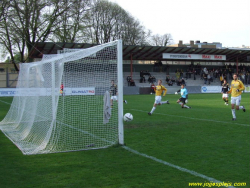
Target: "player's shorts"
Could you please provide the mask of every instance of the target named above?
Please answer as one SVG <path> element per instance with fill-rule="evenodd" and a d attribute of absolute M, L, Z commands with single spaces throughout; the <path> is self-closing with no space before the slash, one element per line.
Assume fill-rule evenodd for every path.
<path fill-rule="evenodd" d="M 117 101 L 117 99 L 118 101 L 117 96 L 111 96 L 111 100 L 113 100 Z"/>
<path fill-rule="evenodd" d="M 162 97 L 160 96 L 155 96 L 155 104 L 160 104 L 161 102 Z"/>
<path fill-rule="evenodd" d="M 223 93 L 222 98 L 228 98 L 228 94 Z"/>
<path fill-rule="evenodd" d="M 235 97 L 231 97 L 231 104 L 237 104 L 235 105 L 240 106 L 241 96 L 240 94 L 239 96 Z"/>
<path fill-rule="evenodd" d="M 186 98 L 182 98 L 182 97 L 178 99 L 184 104 L 186 104 L 185 100 L 186 102 Z"/>

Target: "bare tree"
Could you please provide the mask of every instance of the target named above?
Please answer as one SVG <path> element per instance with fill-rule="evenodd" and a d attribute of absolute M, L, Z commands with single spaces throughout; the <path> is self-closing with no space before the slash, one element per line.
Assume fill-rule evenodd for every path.
<path fill-rule="evenodd" d="M 86 41 L 85 31 L 88 26 L 86 21 L 87 19 L 87 11 L 89 11 L 91 7 L 91 1 L 89 0 L 83 0 L 85 1 L 79 0 L 71 0 L 71 4 L 70 9 L 60 16 L 58 19 L 61 20 L 57 26 L 53 35 L 51 38 L 52 41 L 68 42 L 72 43 L 77 42 L 82 42 Z"/>
<path fill-rule="evenodd" d="M 108 42 L 122 38 L 125 45 L 157 45 L 166 46 L 171 41 L 171 34 L 166 34 L 162 36 L 157 35 L 151 36 L 151 31 L 146 29 L 141 23 L 116 3 L 110 2 L 107 0 L 10 0 L 1 0 L 0 10 L 0 44 L 10 55 L 10 60 L 14 63 L 15 55 L 19 56 L 21 62 L 27 61 L 26 57 L 29 57 L 30 52 L 37 42 L 53 41 L 54 42 L 86 42 L 99 44 Z"/>
<path fill-rule="evenodd" d="M 8 16 L 13 16 L 13 12 L 10 7 L 9 1 L 5 1 L 5 0 L 1 3 L 0 24 L 0 42 L 1 46 L 2 46 L 9 52 L 11 61 L 14 65 L 15 69 L 18 70 L 17 64 L 16 66 L 14 59 L 14 56 L 12 52 L 15 50 L 12 45 L 16 43 L 16 39 L 13 37 L 11 37 L 12 33 L 16 34 L 8 29 L 8 28 L 12 26 L 12 23 L 9 23 L 8 20 Z"/>
<path fill-rule="evenodd" d="M 96 0 L 94 3 L 92 8 L 89 14 L 89 22 L 88 35 L 91 43 L 95 43 L 99 44 L 108 42 L 119 39 L 122 39 L 124 44 L 137 45 L 145 44 L 147 38 L 150 34 L 150 31 L 145 31 L 145 28 L 141 25 L 139 21 L 134 19 L 128 12 L 121 8 L 118 4 L 110 2 L 106 0 Z"/>
<path fill-rule="evenodd" d="M 123 27 L 124 34 L 122 38 L 124 42 L 124 44 L 131 45 L 148 45 L 148 43 L 147 41 L 151 34 L 151 32 L 150 30 L 146 30 L 144 26 L 140 24 L 139 20 L 135 20 L 135 18 L 131 16 L 127 18 Z"/>
<path fill-rule="evenodd" d="M 46 0 L 10 0 L 12 1 L 3 0 L 4 2 L 8 2 L 8 9 L 5 9 L 6 13 L 0 25 L 1 38 L 0 39 L 2 45 L 9 51 L 12 61 L 14 62 L 14 53 L 20 53 L 21 62 L 25 62 L 24 55 L 26 51 L 28 54 L 33 47 L 35 43 L 39 42 L 43 42 L 47 40 L 51 34 L 53 34 L 55 30 L 54 30 L 60 21 L 57 18 L 61 16 L 65 12 L 69 9 L 70 5 L 68 0 L 52 0 L 54 1 Z"/>
<path fill-rule="evenodd" d="M 105 0 L 97 0 L 96 2 L 95 0 L 91 10 L 88 15 L 89 19 L 88 22 L 90 27 L 88 29 L 88 34 L 90 41 L 90 42 L 99 44 L 107 42 L 109 42 L 113 39 L 117 39 L 117 34 L 120 30 L 119 24 L 121 24 L 121 21 L 122 15 L 126 17 L 126 12 L 120 7 L 115 3 L 110 2 Z"/>
<path fill-rule="evenodd" d="M 152 35 L 150 39 L 150 44 L 154 46 L 166 46 L 170 44 L 171 44 L 171 40 L 172 40 L 171 34 L 168 33 L 163 35 L 155 34 L 157 35 Z"/>

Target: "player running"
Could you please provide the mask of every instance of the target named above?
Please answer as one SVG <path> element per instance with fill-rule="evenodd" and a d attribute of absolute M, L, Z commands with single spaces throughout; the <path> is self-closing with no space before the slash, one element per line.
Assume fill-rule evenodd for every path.
<path fill-rule="evenodd" d="M 225 79 L 224 78 L 224 83 L 222 85 L 222 89 L 221 94 L 222 92 L 222 98 L 225 102 L 225 105 L 228 105 L 228 92 L 230 89 L 229 85 Z"/>
<path fill-rule="evenodd" d="M 181 105 L 182 108 L 192 108 L 190 107 L 186 105 L 185 105 L 188 101 L 188 93 L 187 89 L 186 89 L 184 84 L 181 84 L 181 90 L 179 90 L 174 94 L 178 94 L 180 91 L 181 95 L 181 99 L 180 97 L 177 101 L 177 103 Z"/>
<path fill-rule="evenodd" d="M 236 120 L 235 107 L 235 103 L 236 105 L 236 110 L 242 109 L 244 113 L 246 111 L 244 106 L 240 106 L 241 96 L 243 90 L 244 92 L 245 88 L 245 87 L 243 83 L 239 80 L 238 79 L 237 75 L 235 72 L 233 75 L 233 79 L 231 83 L 231 87 L 230 91 L 227 92 L 230 94 L 231 94 L 231 104 L 232 114 L 233 118 L 231 119 L 234 121 Z"/>
<path fill-rule="evenodd" d="M 158 80 L 158 84 L 155 88 L 155 101 L 152 109 L 148 114 L 148 115 L 152 115 L 155 110 L 157 105 L 168 104 L 170 104 L 168 100 L 166 101 L 161 102 L 162 96 L 161 97 L 162 93 L 164 98 L 165 94 L 166 96 L 167 90 L 163 85 L 160 84 L 162 84 L 162 80 Z"/>
<path fill-rule="evenodd" d="M 117 94 L 119 93 L 117 91 L 118 89 L 116 84 L 114 84 L 114 80 L 111 81 L 110 92 L 111 97 L 110 104 L 112 109 L 113 105 L 113 101 L 115 101 L 113 100 L 118 101 Z M 126 100 L 122 101 L 127 104 L 127 101 Z"/>

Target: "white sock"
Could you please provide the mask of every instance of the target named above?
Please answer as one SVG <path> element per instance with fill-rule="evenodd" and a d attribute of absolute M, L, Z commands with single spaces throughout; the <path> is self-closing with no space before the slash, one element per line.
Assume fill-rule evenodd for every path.
<path fill-rule="evenodd" d="M 235 109 L 232 109 L 232 114 L 233 118 L 236 118 L 235 111 Z"/>
<path fill-rule="evenodd" d="M 189 106 L 185 105 L 184 106 L 185 108 L 189 108 Z"/>
<path fill-rule="evenodd" d="M 243 109 L 244 107 L 243 106 L 239 106 L 239 109 Z"/>
<path fill-rule="evenodd" d="M 150 113 L 151 113 L 151 114 L 155 111 L 156 107 L 153 107 Z"/>
<path fill-rule="evenodd" d="M 184 103 L 180 102 L 178 103 L 181 105 Z"/>

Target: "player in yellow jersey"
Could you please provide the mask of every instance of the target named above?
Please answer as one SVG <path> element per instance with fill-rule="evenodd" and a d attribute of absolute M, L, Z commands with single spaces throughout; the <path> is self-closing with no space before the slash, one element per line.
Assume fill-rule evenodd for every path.
<path fill-rule="evenodd" d="M 162 80 L 158 80 L 158 84 L 155 88 L 154 91 L 155 89 L 155 101 L 152 109 L 151 112 L 148 113 L 148 115 L 152 115 L 152 114 L 156 108 L 157 105 L 166 104 L 170 104 L 168 100 L 166 101 L 161 102 L 163 101 L 161 101 L 162 97 L 162 93 L 164 97 L 165 96 L 167 92 L 167 89 L 162 85 L 160 84 L 162 84 Z"/>
<path fill-rule="evenodd" d="M 244 107 L 245 106 L 240 106 L 241 96 L 243 90 L 244 92 L 245 88 L 245 87 L 243 83 L 239 80 L 238 79 L 236 72 L 234 75 L 233 73 L 233 79 L 231 83 L 231 87 L 230 91 L 227 92 L 230 94 L 231 94 L 231 102 L 232 116 L 233 116 L 232 120 L 234 121 L 236 120 L 235 107 L 235 103 L 236 105 L 236 110 L 242 109 L 244 112 L 246 111 Z"/>

